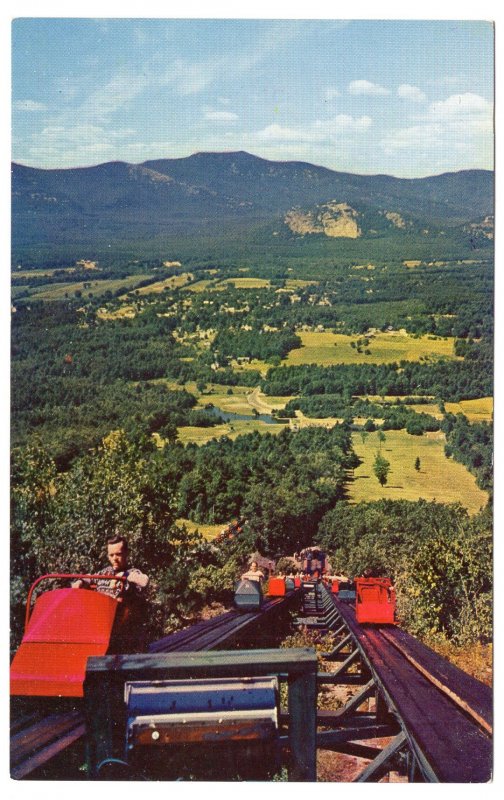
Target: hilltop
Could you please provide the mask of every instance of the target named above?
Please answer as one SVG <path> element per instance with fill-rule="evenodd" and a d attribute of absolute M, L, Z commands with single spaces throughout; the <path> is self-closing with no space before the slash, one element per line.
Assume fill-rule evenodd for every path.
<path fill-rule="evenodd" d="M 492 235 L 493 215 L 493 172 L 481 170 L 470 170 L 416 179 L 404 179 L 383 175 L 357 175 L 336 171 L 302 162 L 281 162 L 269 161 L 244 152 L 197 153 L 186 158 L 152 160 L 137 165 L 124 162 L 112 162 L 84 168 L 44 170 L 12 164 L 12 241 L 14 249 L 50 244 L 53 248 L 71 243 L 89 247 L 135 241 L 137 249 L 156 238 L 163 241 L 175 236 L 184 239 L 253 236 L 267 242 L 274 234 L 283 241 L 302 236 L 357 238 L 455 235 L 485 243 Z"/>

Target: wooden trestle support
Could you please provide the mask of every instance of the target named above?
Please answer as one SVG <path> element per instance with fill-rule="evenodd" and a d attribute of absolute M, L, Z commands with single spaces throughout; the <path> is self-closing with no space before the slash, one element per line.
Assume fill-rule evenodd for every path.
<path fill-rule="evenodd" d="M 330 652 L 322 654 L 325 660 L 341 662 L 334 672 L 316 675 L 318 684 L 357 685 L 357 692 L 337 712 L 317 711 L 317 726 L 331 725 L 332 729 L 317 732 L 316 743 L 317 747 L 370 760 L 354 780 L 358 782 L 377 782 L 393 770 L 401 773 L 410 782 L 486 782 L 491 779 L 492 761 L 492 693 L 490 688 L 464 673 L 405 632 L 394 626 L 361 626 L 356 622 L 354 606 L 340 601 L 321 584 L 305 585 L 302 615 L 296 624 L 322 632 L 332 632 L 336 644 Z M 384 748 L 366 745 L 365 740 L 386 738 L 390 739 Z M 368 701 L 366 711 L 360 708 Z"/>

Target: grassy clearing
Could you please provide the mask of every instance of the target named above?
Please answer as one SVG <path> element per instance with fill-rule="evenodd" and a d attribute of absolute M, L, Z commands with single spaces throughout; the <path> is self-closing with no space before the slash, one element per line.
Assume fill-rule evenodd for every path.
<path fill-rule="evenodd" d="M 458 403 L 445 403 L 446 411 L 453 414 L 463 413 L 470 422 L 491 422 L 493 415 L 493 397 L 486 397 L 484 398 L 469 400 L 463 400 Z"/>
<path fill-rule="evenodd" d="M 250 277 L 237 277 L 225 279 L 217 284 L 215 288 L 225 287 L 228 285 L 233 285 L 238 289 L 248 289 L 269 288 L 271 285 L 269 280 Z"/>
<path fill-rule="evenodd" d="M 268 396 L 261 392 L 258 387 L 248 394 L 247 401 L 250 407 L 255 408 L 260 414 L 270 414 L 274 411 L 279 411 L 284 409 L 286 404 L 292 399 L 295 399 L 295 396 Z"/>
<path fill-rule="evenodd" d="M 427 404 L 420 404 L 408 405 L 407 408 L 414 411 L 419 414 L 423 413 L 428 414 L 432 416 L 437 419 L 443 419 L 444 415 L 440 412 L 438 404 L 433 403 Z"/>
<path fill-rule="evenodd" d="M 171 391 L 180 391 L 184 389 L 195 396 L 197 399 L 197 407 L 204 408 L 206 404 L 210 403 L 228 413 L 246 414 L 252 416 L 254 406 L 248 399 L 252 391 L 250 387 L 242 386 L 232 386 L 232 394 L 228 394 L 229 386 L 218 384 L 207 384 L 205 391 L 202 393 L 198 390 L 196 381 L 191 381 L 187 382 L 182 386 L 173 381 L 169 381 L 164 379 L 158 379 L 153 383 L 164 383 Z M 265 410 L 261 413 L 270 413 L 270 410 Z M 284 398 L 286 403 L 288 398 Z"/>
<path fill-rule="evenodd" d="M 214 426 L 210 428 L 205 428 L 190 426 L 186 426 L 178 428 L 178 434 L 180 442 L 184 444 L 191 443 L 202 445 L 211 440 L 226 436 L 234 440 L 240 435 L 253 432 L 278 434 L 289 425 L 279 424 L 269 424 L 252 418 L 249 420 L 237 420 L 232 423 Z"/>
<path fill-rule="evenodd" d="M 229 362 L 231 367 L 235 373 L 247 372 L 253 370 L 258 370 L 264 378 L 271 367 L 271 365 L 264 361 L 256 359 L 252 359 L 249 363 L 239 363 L 233 359 Z"/>
<path fill-rule="evenodd" d="M 213 524 L 214 525 L 197 523 L 187 519 L 180 518 L 176 520 L 176 525 L 181 528 L 181 527 L 185 526 L 189 532 L 193 532 L 198 531 L 206 541 L 211 541 L 226 527 L 227 523 Z"/>
<path fill-rule="evenodd" d="M 391 395 L 393 396 L 381 395 L 356 395 L 359 399 L 368 400 L 374 403 L 395 403 L 397 399 L 402 400 L 406 399 L 406 397 L 414 399 L 423 399 L 425 396 L 429 399 L 434 399 L 434 396 L 415 395 L 399 396 Z"/>
<path fill-rule="evenodd" d="M 93 280 L 81 281 L 73 283 L 57 283 L 46 286 L 28 287 L 15 287 L 18 288 L 28 288 L 30 295 L 43 300 L 57 300 L 72 296 L 78 291 L 85 297 L 90 293 L 96 296 L 100 296 L 109 290 L 113 292 L 123 288 L 127 290 L 133 288 L 141 281 L 145 280 L 148 276 L 143 274 L 139 275 L 133 275 L 126 278 L 118 279 Z"/>
<path fill-rule="evenodd" d="M 189 273 L 182 273 L 184 274 L 172 276 L 140 288 L 137 290 L 137 294 L 141 295 L 145 295 L 153 293 L 160 293 L 166 289 L 172 289 L 179 288 L 185 285 L 185 284 L 194 277 Z"/>
<path fill-rule="evenodd" d="M 215 281 L 212 279 L 204 279 L 196 282 L 185 287 L 183 291 L 190 291 L 196 293 L 204 292 L 214 285 Z"/>
<path fill-rule="evenodd" d="M 322 427 L 330 429 L 336 424 L 344 420 L 340 418 L 314 418 L 305 416 L 300 410 L 295 410 L 296 418 L 293 425 L 299 429 L 310 427 Z"/>
<path fill-rule="evenodd" d="M 96 318 L 103 320 L 112 320 L 128 318 L 134 318 L 136 315 L 136 311 L 133 305 L 125 305 L 113 311 L 110 311 L 106 309 L 99 309 L 96 313 Z"/>
<path fill-rule="evenodd" d="M 445 457 L 444 453 L 445 437 L 441 432 L 425 434 L 421 437 L 409 435 L 404 431 L 386 431 L 386 439 L 381 448 L 381 453 L 390 463 L 390 470 L 387 484 L 381 487 L 373 472 L 373 464 L 379 445 L 377 432 L 370 433 L 363 444 L 360 432 L 352 435 L 353 446 L 362 463 L 354 472 L 354 480 L 348 484 L 349 501 L 353 503 L 375 501 L 383 498 L 415 501 L 421 499 L 446 503 L 460 502 L 472 515 L 488 502 L 488 494 L 477 487 L 475 478 L 467 471 L 463 465 Z M 415 471 L 414 464 L 417 456 L 421 461 L 420 471 Z"/>
<path fill-rule="evenodd" d="M 302 288 L 313 285 L 319 285 L 320 282 L 315 280 L 290 279 L 285 280 L 285 289 L 293 289 Z"/>
<path fill-rule="evenodd" d="M 369 345 L 362 348 L 363 353 L 358 353 L 356 348 L 351 347 L 351 343 L 362 337 L 326 332 L 299 332 L 303 347 L 290 351 L 284 363 L 288 365 L 316 364 L 323 366 L 363 363 L 376 364 L 389 363 L 402 360 L 417 361 L 424 357 L 436 359 L 441 357 L 454 358 L 454 338 L 443 339 L 425 336 L 414 338 L 405 333 L 394 332 L 378 333 L 369 338 Z M 370 355 L 365 354 L 364 349 L 370 349 Z"/>
<path fill-rule="evenodd" d="M 12 277 L 18 277 L 29 278 L 52 277 L 57 272 L 64 272 L 70 274 L 76 271 L 76 267 L 69 267 L 67 268 L 57 268 L 38 270 L 12 270 Z"/>

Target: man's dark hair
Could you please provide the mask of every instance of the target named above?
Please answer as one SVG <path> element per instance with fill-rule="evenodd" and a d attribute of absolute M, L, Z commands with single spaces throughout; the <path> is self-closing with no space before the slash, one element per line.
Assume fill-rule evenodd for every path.
<path fill-rule="evenodd" d="M 128 544 L 127 540 L 124 536 L 120 535 L 114 535 L 110 537 L 109 537 L 106 542 L 107 546 L 116 544 L 123 543 L 125 552 L 126 551 L 128 551 Z"/>

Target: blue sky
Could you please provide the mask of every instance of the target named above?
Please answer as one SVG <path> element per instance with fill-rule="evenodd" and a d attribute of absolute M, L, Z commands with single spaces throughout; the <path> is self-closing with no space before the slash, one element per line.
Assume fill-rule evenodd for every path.
<path fill-rule="evenodd" d="M 140 163 L 148 159 L 187 156 L 194 152 L 244 150 L 272 160 L 301 160 L 348 172 L 418 177 L 467 168 L 493 168 L 493 29 L 491 23 L 474 21 L 226 19 L 119 19 L 19 18 L 12 23 L 12 160 L 43 168 L 84 166 L 115 160 Z"/>

